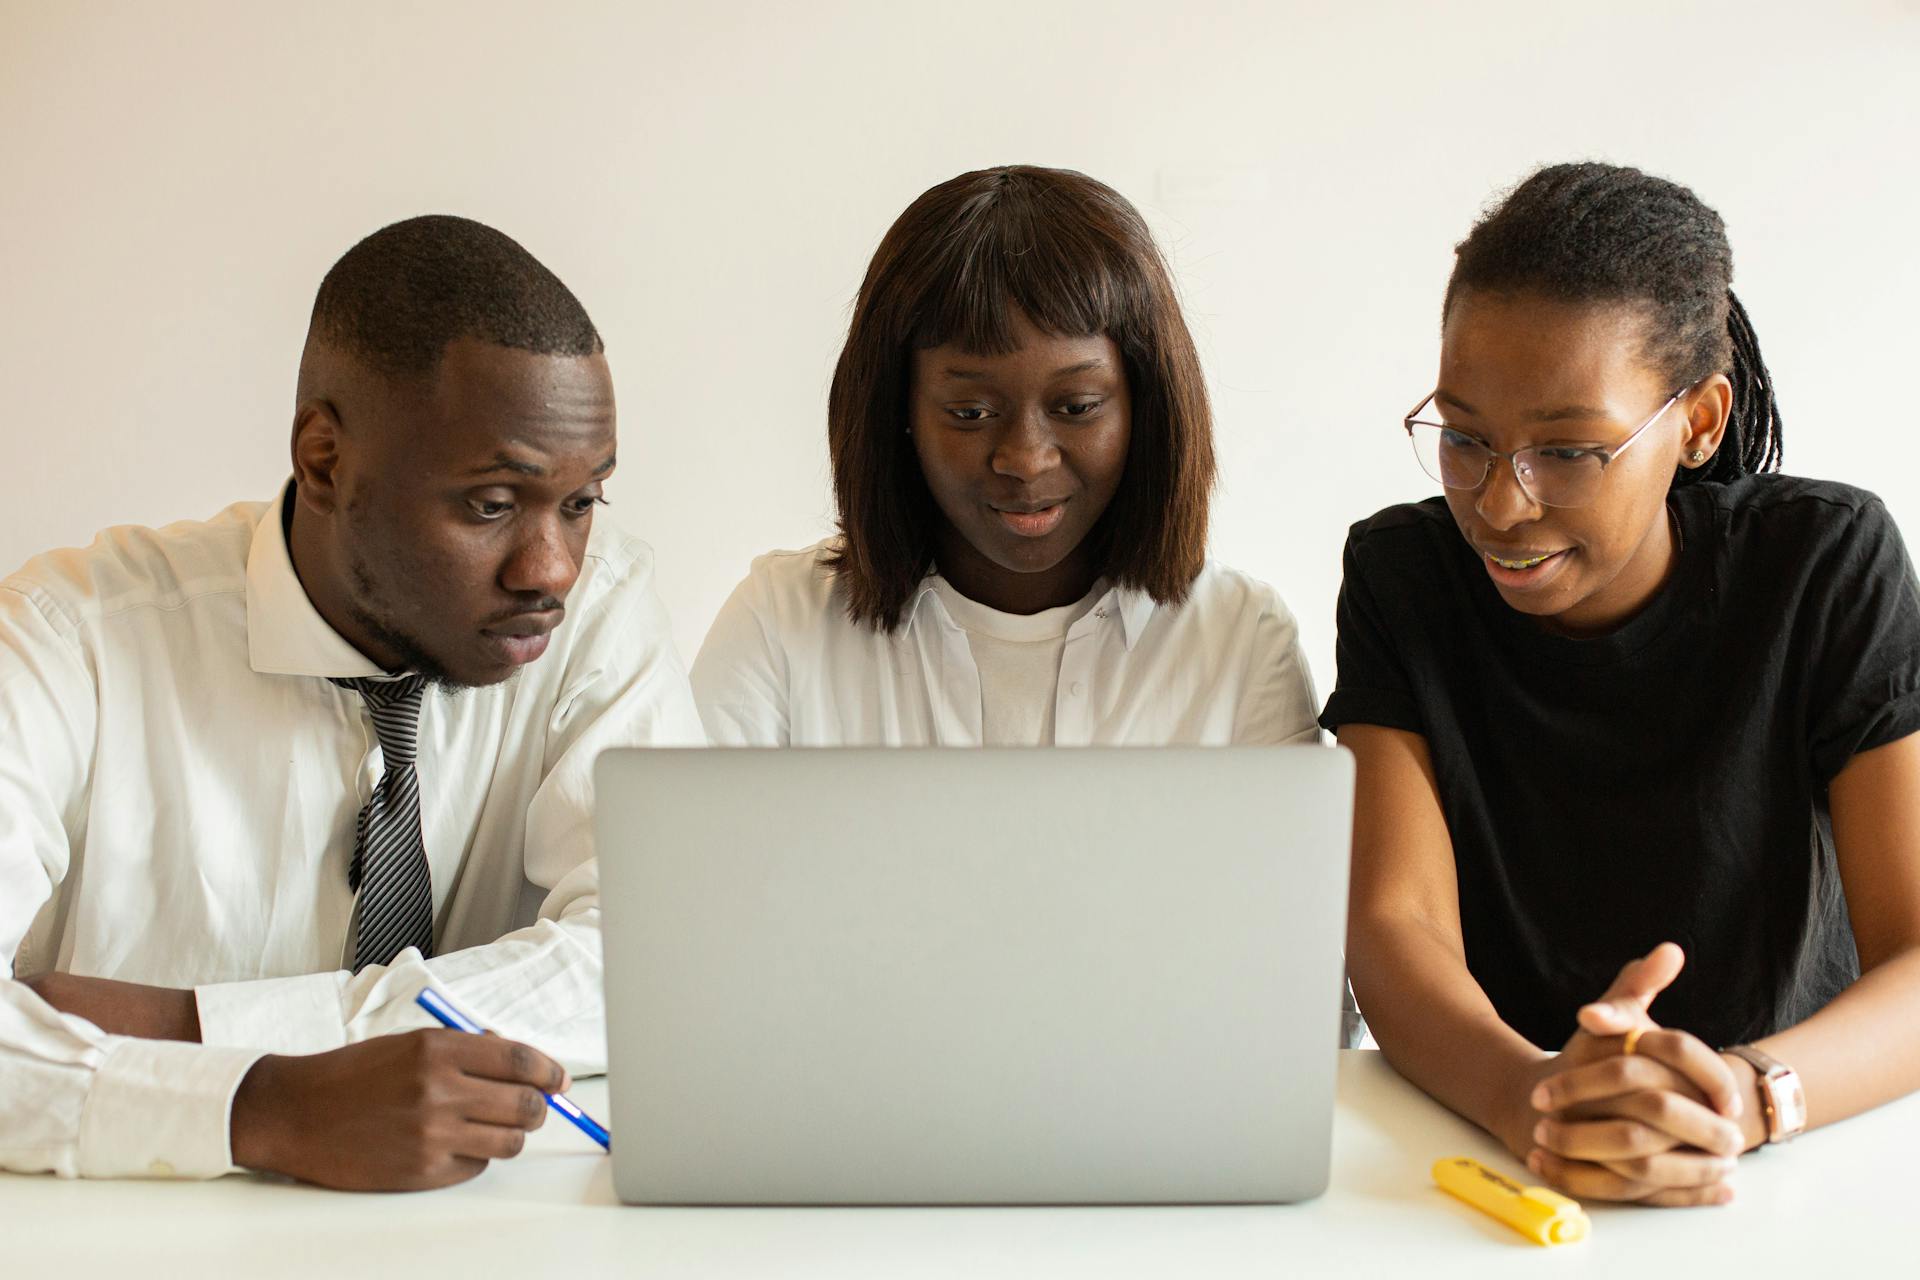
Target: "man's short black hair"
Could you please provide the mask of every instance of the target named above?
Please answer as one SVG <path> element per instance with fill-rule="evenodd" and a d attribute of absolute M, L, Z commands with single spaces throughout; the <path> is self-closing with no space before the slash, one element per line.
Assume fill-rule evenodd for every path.
<path fill-rule="evenodd" d="M 449 342 L 468 337 L 541 355 L 588 356 L 602 352 L 602 340 L 579 300 L 557 277 L 513 239 L 482 223 L 451 215 L 427 215 L 392 224 L 362 239 L 335 263 L 320 285 L 311 317 L 310 338 L 347 351 L 388 377 L 410 377 L 432 372 Z"/>

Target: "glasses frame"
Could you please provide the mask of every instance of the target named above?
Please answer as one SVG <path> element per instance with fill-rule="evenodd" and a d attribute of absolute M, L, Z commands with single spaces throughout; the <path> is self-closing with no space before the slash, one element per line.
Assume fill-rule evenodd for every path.
<path fill-rule="evenodd" d="M 1518 464 L 1519 455 L 1537 453 L 1544 447 L 1568 448 L 1564 446 L 1527 446 L 1511 451 L 1495 450 L 1483 440 L 1472 437 L 1488 456 L 1487 464 L 1479 481 L 1471 486 L 1450 486 L 1440 477 L 1431 475 L 1422 464 L 1421 471 L 1444 487 L 1463 492 L 1477 491 L 1487 484 L 1499 459 L 1506 459 L 1522 492 L 1538 506 L 1571 509 L 1591 505 L 1595 498 L 1573 504 L 1547 502 L 1530 487 Z M 1698 386 L 1697 382 L 1674 392 L 1617 446 L 1609 448 L 1582 446 L 1572 446 L 1599 458 L 1601 465 L 1601 484 L 1611 463 L 1625 452 L 1680 399 Z M 1438 392 L 1437 387 L 1425 396 L 1401 420 L 1419 462 L 1419 447 L 1413 428 L 1421 426 L 1468 435 L 1447 424 L 1423 420 L 1418 415 L 1435 400 Z"/>

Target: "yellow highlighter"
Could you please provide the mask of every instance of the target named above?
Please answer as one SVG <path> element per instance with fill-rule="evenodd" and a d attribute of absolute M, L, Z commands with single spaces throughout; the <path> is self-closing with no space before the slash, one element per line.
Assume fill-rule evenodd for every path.
<path fill-rule="evenodd" d="M 1436 1160 L 1431 1176 L 1441 1188 L 1495 1218 L 1540 1245 L 1570 1244 L 1587 1238 L 1591 1223 L 1577 1202 L 1543 1187 L 1524 1187 L 1466 1157 Z"/>

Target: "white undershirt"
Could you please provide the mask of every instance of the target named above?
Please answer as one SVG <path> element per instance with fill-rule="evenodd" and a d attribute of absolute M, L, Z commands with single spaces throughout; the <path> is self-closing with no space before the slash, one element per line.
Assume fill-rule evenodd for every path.
<path fill-rule="evenodd" d="M 983 741 L 986 746 L 1050 746 L 1055 744 L 1055 707 L 1061 661 L 1070 628 L 1091 610 L 1106 590 L 1106 583 L 1096 583 L 1086 596 L 1071 604 L 1029 615 L 1006 613 L 969 599 L 941 577 L 934 586 L 952 619 L 965 631 L 980 679 Z"/>

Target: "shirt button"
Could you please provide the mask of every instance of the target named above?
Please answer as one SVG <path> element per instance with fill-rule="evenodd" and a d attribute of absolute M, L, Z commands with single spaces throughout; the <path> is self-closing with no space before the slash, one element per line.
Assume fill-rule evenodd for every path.
<path fill-rule="evenodd" d="M 175 1167 L 165 1160 L 153 1160 L 148 1167 L 148 1173 L 158 1177 L 171 1177 L 175 1175 Z"/>
<path fill-rule="evenodd" d="M 1074 696 L 1081 696 L 1084 692 L 1084 683 L 1075 680 L 1070 687 L 1070 693 Z"/>

